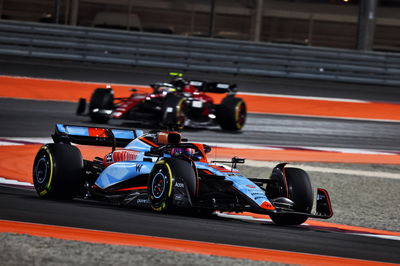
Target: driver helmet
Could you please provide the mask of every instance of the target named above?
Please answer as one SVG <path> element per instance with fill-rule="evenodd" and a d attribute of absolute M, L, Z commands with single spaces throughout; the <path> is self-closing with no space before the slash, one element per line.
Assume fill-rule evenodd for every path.
<path fill-rule="evenodd" d="M 180 77 L 175 77 L 177 78 L 173 78 L 170 83 L 180 91 L 181 91 L 187 86 L 188 82 L 182 78 Z"/>
<path fill-rule="evenodd" d="M 183 148 L 180 147 L 176 148 L 172 148 L 171 151 L 171 155 L 174 156 L 178 156 L 183 155 L 188 157 L 195 161 L 201 160 L 202 156 L 200 154 L 196 153 L 196 150 L 192 148 Z"/>
<path fill-rule="evenodd" d="M 194 149 L 190 148 L 181 148 L 177 147 L 179 148 L 172 148 L 171 151 L 171 155 L 174 156 L 185 155 L 191 158 L 194 155 L 195 151 Z"/>
<path fill-rule="evenodd" d="M 169 93 L 176 92 L 176 91 L 175 87 L 170 84 L 166 83 L 160 83 L 162 84 L 157 84 L 159 85 L 157 89 L 158 92 L 161 93 Z"/>

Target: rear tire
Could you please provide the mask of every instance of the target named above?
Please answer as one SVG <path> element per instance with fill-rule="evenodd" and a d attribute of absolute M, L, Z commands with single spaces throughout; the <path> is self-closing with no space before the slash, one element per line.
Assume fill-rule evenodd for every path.
<path fill-rule="evenodd" d="M 113 94 L 111 89 L 97 88 L 93 93 L 90 100 L 89 109 L 89 115 L 92 121 L 98 123 L 107 123 L 107 122 L 110 118 L 110 114 L 107 114 L 106 111 L 112 111 L 114 108 L 114 99 Z"/>
<path fill-rule="evenodd" d="M 245 123 L 246 118 L 247 114 L 247 110 L 245 102 L 241 98 L 237 98 L 232 96 L 228 96 L 223 99 L 221 104 L 217 106 L 217 113 L 216 115 L 217 121 L 223 130 L 237 131 L 242 129 Z"/>
<path fill-rule="evenodd" d="M 311 183 L 308 174 L 304 170 L 297 168 L 284 168 L 286 178 L 288 194 L 288 198 L 294 202 L 294 211 L 307 213 L 311 213 L 312 208 L 313 204 L 313 193 Z M 270 216 L 274 223 L 281 225 L 298 225 L 304 223 L 309 217 L 305 215 L 295 214 L 271 214 Z"/>
<path fill-rule="evenodd" d="M 192 167 L 188 162 L 174 158 L 164 158 L 155 164 L 149 175 L 148 188 L 148 193 L 151 206 L 153 210 L 161 212 L 172 208 L 173 191 L 173 187 L 175 184 L 177 178 L 183 179 L 188 189 L 191 198 L 194 198 L 196 191 L 196 176 Z"/>
<path fill-rule="evenodd" d="M 173 127 L 174 130 L 178 130 L 183 129 L 186 117 L 185 114 L 185 98 L 173 95 L 170 95 L 166 97 L 163 108 L 162 112 L 163 114 L 162 124 L 165 126 L 169 127 Z"/>
<path fill-rule="evenodd" d="M 57 143 L 43 145 L 38 151 L 34 161 L 33 172 L 33 182 L 36 190 L 40 197 L 50 199 L 71 199 L 75 197 L 82 188 L 84 181 L 82 177 L 83 169 L 83 162 L 82 155 L 77 147 L 66 144 L 61 144 Z"/>

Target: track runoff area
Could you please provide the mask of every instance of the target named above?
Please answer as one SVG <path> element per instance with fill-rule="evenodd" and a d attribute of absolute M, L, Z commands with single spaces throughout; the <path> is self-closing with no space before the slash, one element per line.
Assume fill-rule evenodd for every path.
<path fill-rule="evenodd" d="M 225 245 L 220 244 L 135 235 L 28 223 L 0 220 L 0 232 L 28 234 L 38 236 L 99 243 L 149 247 L 175 251 L 246 259 L 271 261 L 281 263 L 311 265 L 335 265 L 342 263 L 349 265 L 376 265 L 377 263 L 368 261 L 290 252 Z M 301 116 L 400 122 L 400 105 L 394 104 L 342 99 L 303 97 L 246 93 L 238 93 L 246 101 L 249 113 L 297 115 Z M 364 163 L 400 164 L 400 155 L 395 153 L 384 153 L 368 151 L 344 150 L 281 149 L 234 144 L 218 146 L 218 157 L 227 158 L 233 153 L 250 159 L 250 165 L 259 166 L 261 161 L 290 161 Z M 90 98 L 93 89 L 97 87 L 104 87 L 104 83 L 83 82 L 59 80 L 37 79 L 20 77 L 0 76 L 1 87 L 0 97 L 9 98 L 77 102 L 79 98 Z M 33 189 L 31 182 L 31 171 L 34 156 L 41 144 L 36 141 L 26 138 L 22 139 L 0 139 L 0 184 Z M 400 233 L 373 229 L 342 225 L 310 220 L 304 226 L 313 226 L 346 233 L 366 235 L 373 237 L 386 238 L 400 241 Z M 143 92 L 150 92 L 149 86 L 116 84 L 110 84 L 117 95 L 122 97 L 130 95 L 129 89 L 135 88 Z M 219 215 L 235 219 L 269 222 L 269 216 L 249 213 L 235 214 L 225 213 Z M 106 148 L 96 147 L 82 147 L 84 157 L 91 158 Z M 397 175 L 388 173 L 385 177 L 397 179 Z M 223 98 L 219 95 L 212 95 L 217 102 Z M 318 169 L 323 171 L 328 169 Z"/>

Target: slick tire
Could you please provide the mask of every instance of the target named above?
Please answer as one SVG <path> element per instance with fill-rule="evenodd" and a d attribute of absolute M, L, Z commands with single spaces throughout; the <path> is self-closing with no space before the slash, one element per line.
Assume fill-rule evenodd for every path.
<path fill-rule="evenodd" d="M 294 202 L 294 210 L 300 212 L 307 213 L 311 213 L 313 205 L 313 193 L 311 183 L 308 174 L 304 170 L 297 168 L 284 168 L 286 178 L 288 193 L 288 198 Z M 270 216 L 273 222 L 280 225 L 298 225 L 304 223 L 309 217 L 305 215 L 291 214 L 271 214 Z"/>
<path fill-rule="evenodd" d="M 148 193 L 151 206 L 153 210 L 161 212 L 172 209 L 173 189 L 177 178 L 182 178 L 188 189 L 189 197 L 194 198 L 196 191 L 196 176 L 192 167 L 188 162 L 174 158 L 164 158 L 158 161 L 154 166 L 149 175 L 148 186 Z"/>
<path fill-rule="evenodd" d="M 232 96 L 229 96 L 224 98 L 220 105 L 217 106 L 217 110 L 216 117 L 218 123 L 223 130 L 236 131 L 241 130 L 245 124 L 247 113 L 247 108 L 245 102 L 241 98 L 237 98 Z"/>
<path fill-rule="evenodd" d="M 114 109 L 114 99 L 112 91 L 111 89 L 97 88 L 93 93 L 90 100 L 89 107 L 89 115 L 92 121 L 96 123 L 107 123 L 110 118 L 110 114 L 106 114 L 105 111 L 109 111 Z"/>
<path fill-rule="evenodd" d="M 84 180 L 82 177 L 83 169 L 83 160 L 79 149 L 74 146 L 66 144 L 58 144 L 45 144 L 38 151 L 34 161 L 33 170 L 33 184 L 39 196 L 43 198 L 68 200 L 75 197 L 83 186 Z"/>
<path fill-rule="evenodd" d="M 186 117 L 185 114 L 185 98 L 173 95 L 170 95 L 166 97 L 162 111 L 163 117 L 161 123 L 164 126 L 173 128 L 173 130 L 178 130 L 183 129 Z"/>

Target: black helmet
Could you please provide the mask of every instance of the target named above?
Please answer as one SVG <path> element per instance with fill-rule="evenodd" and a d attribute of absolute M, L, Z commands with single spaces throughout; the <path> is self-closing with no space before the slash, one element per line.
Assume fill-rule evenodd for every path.
<path fill-rule="evenodd" d="M 170 83 L 175 87 L 178 89 L 182 90 L 188 83 L 187 81 L 182 78 L 173 78 Z"/>
<path fill-rule="evenodd" d="M 183 78 L 183 74 L 181 73 L 170 72 L 169 75 L 173 77 L 171 81 L 170 82 L 173 86 L 179 90 L 181 90 L 189 83 L 184 79 Z"/>

